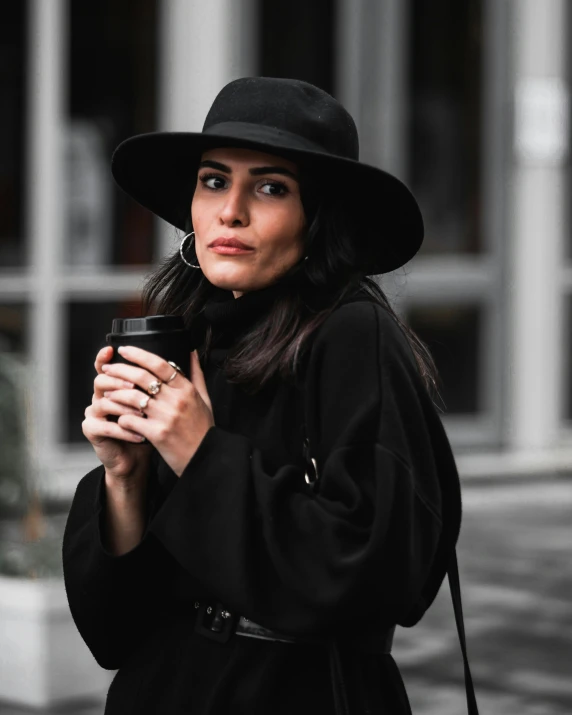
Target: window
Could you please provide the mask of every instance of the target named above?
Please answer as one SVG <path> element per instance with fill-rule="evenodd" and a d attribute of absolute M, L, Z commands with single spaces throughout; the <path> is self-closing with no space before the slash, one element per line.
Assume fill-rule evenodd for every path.
<path fill-rule="evenodd" d="M 335 4 L 334 0 L 291 0 L 288 4 L 286 13 L 284 5 L 260 0 L 259 8 L 259 44 L 260 64 L 259 75 L 266 76 L 302 79 L 320 87 L 332 95 L 333 91 Z"/>
<path fill-rule="evenodd" d="M 482 392 L 480 371 L 484 361 L 479 360 L 481 339 L 482 315 L 478 305 L 456 305 L 412 306 L 406 311 L 406 322 L 428 347 L 436 364 L 440 378 L 438 385 L 444 405 L 438 401 L 438 405 L 444 409 L 446 414 L 473 414 L 479 412 L 479 396 Z"/>
<path fill-rule="evenodd" d="M 26 358 L 28 351 L 28 310 L 26 305 L 20 303 L 8 304 L 0 304 L 0 353 L 11 353 L 13 358 Z"/>
<path fill-rule="evenodd" d="M 70 0 L 71 24 L 68 66 L 70 90 L 66 151 L 67 239 L 66 253 L 68 262 L 74 265 L 127 265 L 152 263 L 157 249 L 153 216 L 115 186 L 110 171 L 110 161 L 113 151 L 120 142 L 130 136 L 155 130 L 156 122 L 157 68 L 157 0 L 139 0 L 135 2 L 116 2 L 109 0 L 93 3 Z"/>
<path fill-rule="evenodd" d="M 481 213 L 480 179 L 481 117 L 482 8 L 480 0 L 411 0 L 410 31 L 411 60 L 409 82 L 410 104 L 409 183 L 420 204 L 426 224 L 426 238 L 420 253 L 477 253 L 482 250 L 480 217 Z"/>
<path fill-rule="evenodd" d="M 26 69 L 25 65 L 26 1 L 6 3 L 2 9 L 2 20 L 0 24 L 0 105 L 3 109 L 0 113 L 0 135 L 2 139 L 2 151 L 0 155 L 0 268 L 22 266 L 26 263 L 26 246 L 23 239 L 24 173 L 25 157 L 24 153 L 25 103 L 26 88 L 25 83 Z"/>

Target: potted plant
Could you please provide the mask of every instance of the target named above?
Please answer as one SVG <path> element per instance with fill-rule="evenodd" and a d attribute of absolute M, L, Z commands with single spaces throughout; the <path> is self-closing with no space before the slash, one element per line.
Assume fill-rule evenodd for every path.
<path fill-rule="evenodd" d="M 103 698 L 114 673 L 100 668 L 78 633 L 70 613 L 65 592 L 61 559 L 61 547 L 66 514 L 50 513 L 43 506 L 38 490 L 31 485 L 28 453 L 29 435 L 23 375 L 20 363 L 7 354 L 0 354 L 0 499 L 0 700 L 33 707 L 49 707 L 72 699 Z"/>

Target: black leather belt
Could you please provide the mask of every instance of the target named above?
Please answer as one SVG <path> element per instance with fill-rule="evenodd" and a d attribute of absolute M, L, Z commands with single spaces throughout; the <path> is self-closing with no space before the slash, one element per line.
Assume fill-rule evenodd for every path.
<path fill-rule="evenodd" d="M 331 644 L 332 637 L 323 636 L 301 635 L 291 636 L 268 629 L 242 616 L 237 616 L 228 611 L 221 603 L 210 604 L 195 602 L 194 606 L 197 611 L 197 618 L 195 624 L 195 631 L 211 640 L 223 643 L 227 642 L 234 634 L 241 636 L 265 640 L 297 644 L 306 644 L 327 646 Z M 380 633 L 373 633 L 363 636 L 336 636 L 338 643 L 353 649 L 368 653 L 376 654 L 391 653 L 395 626 Z"/>

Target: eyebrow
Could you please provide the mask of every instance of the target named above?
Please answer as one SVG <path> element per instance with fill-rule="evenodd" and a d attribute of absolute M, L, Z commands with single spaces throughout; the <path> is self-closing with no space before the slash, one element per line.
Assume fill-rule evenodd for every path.
<path fill-rule="evenodd" d="M 298 177 L 292 172 L 284 167 L 278 166 L 264 166 L 262 167 L 257 167 L 249 169 L 249 173 L 254 176 L 257 176 L 271 173 L 284 175 L 298 181 Z M 231 167 L 216 161 L 210 160 L 204 160 L 199 164 L 199 168 L 207 167 L 215 169 L 225 173 L 231 174 L 232 170 Z"/>

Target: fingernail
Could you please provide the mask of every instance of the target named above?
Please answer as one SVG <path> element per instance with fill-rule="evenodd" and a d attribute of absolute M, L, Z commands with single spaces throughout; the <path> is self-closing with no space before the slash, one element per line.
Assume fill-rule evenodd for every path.
<path fill-rule="evenodd" d="M 129 388 L 133 388 L 134 386 L 134 384 L 128 381 L 124 381 L 123 384 L 125 387 Z"/>
<path fill-rule="evenodd" d="M 109 369 L 109 365 L 105 364 L 103 365 L 102 366 L 102 371 L 105 371 Z"/>
<path fill-rule="evenodd" d="M 112 394 L 108 391 L 107 391 L 103 393 L 104 397 L 109 397 L 110 394 Z"/>

